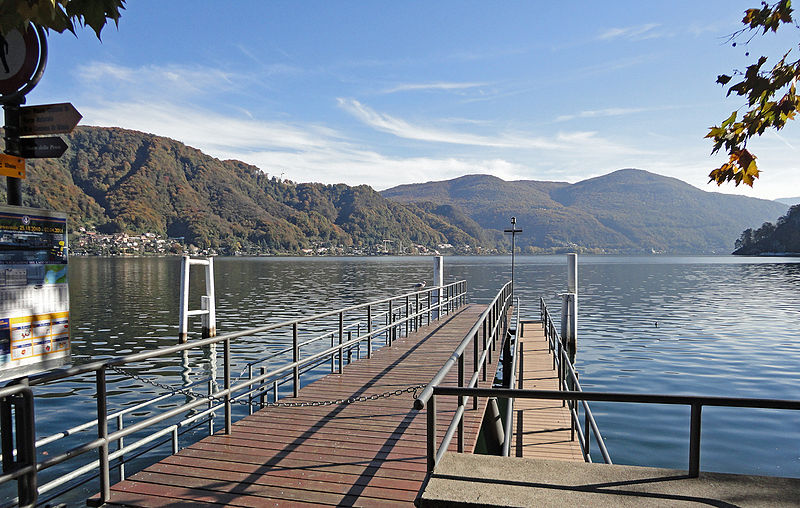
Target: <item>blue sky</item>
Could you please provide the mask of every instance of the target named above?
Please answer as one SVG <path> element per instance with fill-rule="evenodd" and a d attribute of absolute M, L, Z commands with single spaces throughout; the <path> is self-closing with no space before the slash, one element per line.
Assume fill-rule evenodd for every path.
<path fill-rule="evenodd" d="M 452 178 L 466 174 L 487 173 L 506 179 L 577 181 L 631 166 L 678 178 L 706 190 L 739 193 L 770 199 L 800 195 L 800 127 L 794 125 L 750 142 L 763 173 L 754 190 L 706 184 L 708 172 L 722 162 L 722 156 L 711 157 L 707 129 L 744 104 L 739 98 L 726 98 L 715 76 L 750 64 L 756 54 L 774 57 L 797 45 L 797 29 L 754 39 L 748 48 L 725 45 L 725 36 L 737 29 L 744 10 L 758 1 L 649 2 L 635 1 L 594 2 L 392 1 L 241 1 L 234 2 L 129 0 L 118 27 L 106 27 L 101 44 L 90 31 L 50 35 L 50 57 L 44 79 L 29 96 L 28 104 L 70 101 L 85 115 L 82 124 L 125 127 L 174 138 L 222 159 L 235 158 L 258 166 L 267 173 L 300 182 L 368 184 L 379 190 L 400 184 Z"/>

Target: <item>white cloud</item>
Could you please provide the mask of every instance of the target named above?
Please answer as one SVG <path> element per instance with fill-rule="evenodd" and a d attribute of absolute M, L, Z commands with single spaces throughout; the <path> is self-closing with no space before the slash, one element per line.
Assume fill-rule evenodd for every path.
<path fill-rule="evenodd" d="M 468 83 L 448 82 L 438 82 L 436 83 L 411 83 L 398 85 L 384 91 L 384 93 L 389 94 L 398 92 L 413 91 L 428 91 L 432 90 L 443 91 L 462 90 L 488 86 L 490 83 L 480 82 Z"/>
<path fill-rule="evenodd" d="M 638 113 L 647 111 L 651 111 L 657 108 L 604 108 L 606 109 L 594 110 L 587 110 L 574 114 L 558 116 L 555 120 L 557 122 L 569 121 L 570 120 L 582 118 L 592 118 L 603 117 L 620 116 Z"/>
<path fill-rule="evenodd" d="M 654 30 L 661 25 L 654 23 L 618 28 L 612 28 L 607 30 L 599 35 L 597 39 L 604 40 L 618 39 L 641 40 L 662 37 L 663 34 Z"/>

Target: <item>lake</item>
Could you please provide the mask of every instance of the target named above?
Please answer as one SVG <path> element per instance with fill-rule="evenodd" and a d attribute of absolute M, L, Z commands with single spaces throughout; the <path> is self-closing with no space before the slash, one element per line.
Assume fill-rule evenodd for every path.
<path fill-rule="evenodd" d="M 579 290 L 578 371 L 585 390 L 799 399 L 800 375 L 800 258 L 676 257 L 579 256 Z M 219 258 L 215 259 L 218 329 L 221 334 L 407 292 L 422 279 L 431 284 L 433 261 L 428 257 L 372 257 L 368 258 Z M 180 263 L 179 258 L 71 258 L 69 266 L 73 363 L 82 363 L 101 357 L 121 355 L 176 344 Z M 707 408 L 703 409 L 702 470 L 800 477 L 800 414 L 786 411 Z M 594 413 L 614 463 L 686 469 L 688 453 L 689 408 L 659 405 L 593 404 Z M 37 389 L 37 435 L 44 436 L 68 425 L 90 420 L 95 413 L 93 377 Z M 515 272 L 523 317 L 538 319 L 538 298 L 542 295 L 556 315 L 560 307 L 559 293 L 566 291 L 566 256 L 517 256 Z M 486 302 L 510 276 L 510 257 L 445 257 L 445 282 L 466 279 L 471 302 Z M 205 359 L 193 356 L 188 366 L 178 358 L 157 359 L 137 366 L 135 373 L 175 386 L 208 375 L 209 368 Z M 159 388 L 133 379 L 115 379 L 109 393 L 110 411 L 125 407 L 146 396 L 162 393 Z M 246 361 L 285 347 L 287 336 L 245 339 L 235 345 L 237 375 Z M 197 309 L 203 288 L 201 269 L 192 274 L 192 306 Z M 153 461 L 160 452 L 141 458 L 136 468 Z M 87 492 L 97 490 L 93 481 Z"/>

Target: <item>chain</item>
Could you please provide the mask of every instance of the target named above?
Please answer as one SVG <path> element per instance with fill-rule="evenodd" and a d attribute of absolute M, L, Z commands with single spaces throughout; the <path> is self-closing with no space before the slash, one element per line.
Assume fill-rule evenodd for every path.
<path fill-rule="evenodd" d="M 266 403 L 236 399 L 230 402 L 246 406 L 251 405 L 255 407 L 311 407 L 337 405 L 347 405 L 360 402 L 374 401 L 379 399 L 400 396 L 406 393 L 412 393 L 417 399 L 417 392 L 427 385 L 419 384 L 377 394 L 338 399 L 319 401 L 287 402 L 281 401 Z M 180 394 L 208 400 L 221 402 L 225 399 L 211 394 L 202 394 L 189 389 L 176 388 L 110 365 L 109 369 L 119 374 L 162 389 L 173 395 Z"/>

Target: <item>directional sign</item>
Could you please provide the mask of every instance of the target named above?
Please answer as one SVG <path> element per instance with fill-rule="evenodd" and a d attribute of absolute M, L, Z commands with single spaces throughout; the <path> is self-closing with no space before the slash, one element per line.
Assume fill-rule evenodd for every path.
<path fill-rule="evenodd" d="M 61 103 L 57 104 L 29 106 L 20 108 L 20 126 L 19 135 L 24 136 L 67 133 L 72 131 L 81 119 L 82 115 L 77 111 L 71 103 Z"/>
<path fill-rule="evenodd" d="M 18 91 L 33 76 L 40 56 L 38 39 L 35 30 L 30 24 L 24 34 L 15 29 L 8 32 L 5 36 L 0 35 L 0 94 L 9 95 Z"/>
<path fill-rule="evenodd" d="M 62 138 L 57 137 L 21 138 L 19 141 L 19 151 L 21 157 L 28 158 L 56 158 L 62 156 L 68 147 Z"/>
<path fill-rule="evenodd" d="M 0 154 L 0 175 L 14 178 L 25 179 L 26 175 L 25 168 L 25 159 L 7 154 Z"/>

